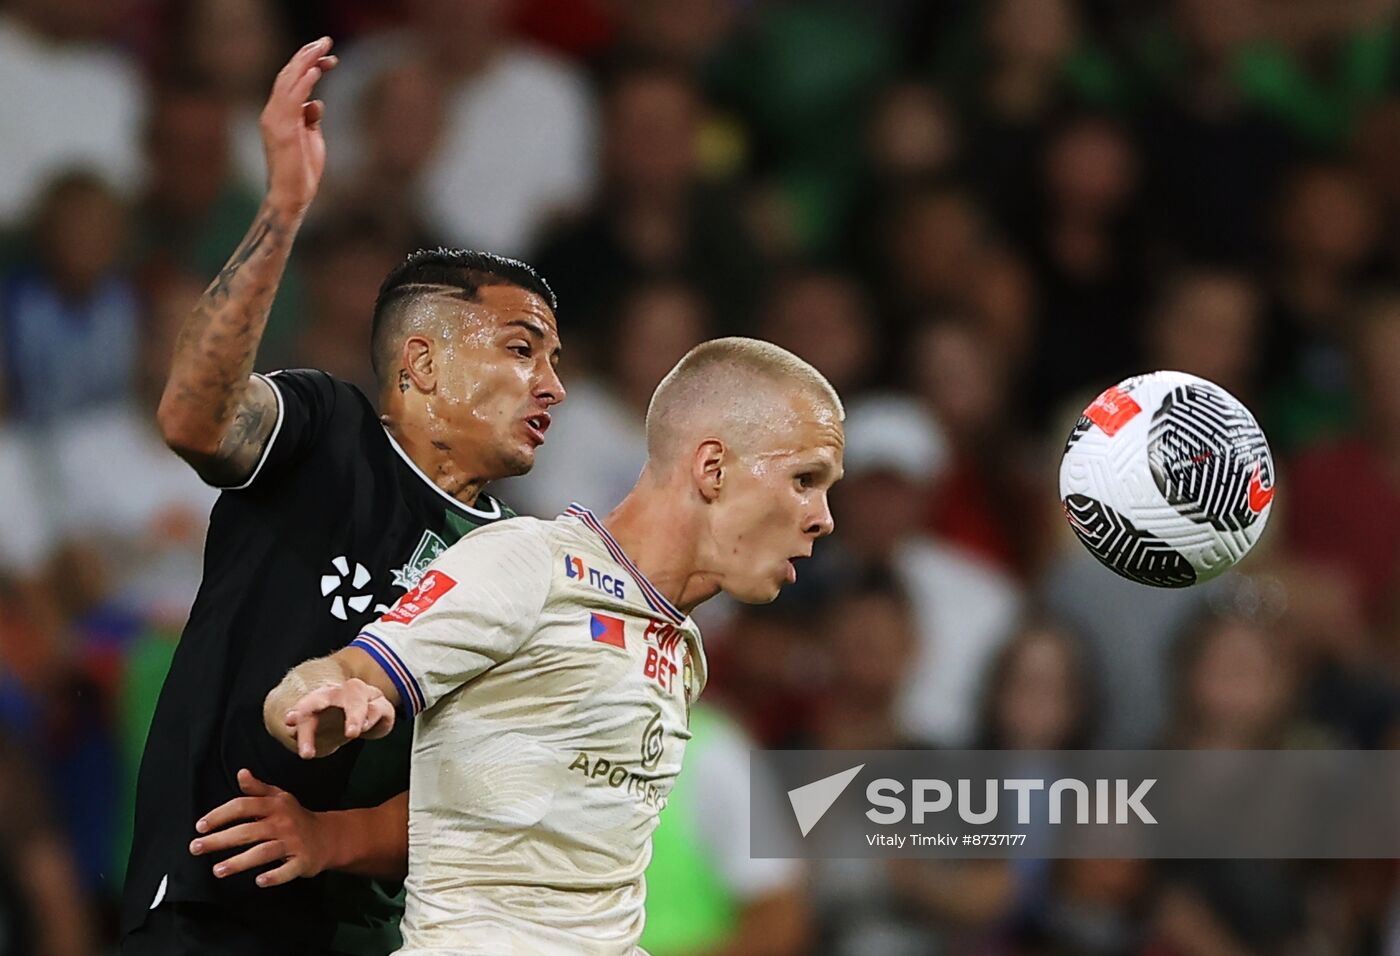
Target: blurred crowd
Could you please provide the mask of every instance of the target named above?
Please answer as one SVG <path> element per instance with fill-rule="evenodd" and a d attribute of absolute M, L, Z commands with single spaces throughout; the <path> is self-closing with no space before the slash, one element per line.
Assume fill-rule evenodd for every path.
<path fill-rule="evenodd" d="M 51 0 L 2 0 L 0 21 L 0 953 L 72 956 L 107 952 L 128 842 L 133 780 L 154 702 L 200 576 L 204 526 L 214 494 L 162 445 L 152 415 L 179 324 L 252 221 L 264 184 L 257 116 L 275 71 L 300 42 L 331 33 L 343 63 L 324 83 L 329 170 L 275 305 L 258 367 L 320 367 L 374 392 L 368 357 L 370 310 L 380 278 L 411 248 L 444 243 L 523 256 L 558 290 L 568 393 L 534 473 L 495 489 L 521 512 L 550 516 L 573 500 L 607 512 L 631 484 L 644 457 L 643 412 L 654 384 L 691 345 L 718 334 L 753 334 L 788 347 L 821 368 L 848 402 L 846 477 L 833 494 L 837 531 L 774 606 L 718 608 L 704 619 L 712 671 L 683 778 L 657 838 L 647 944 L 653 954 L 1137 956 L 1400 953 L 1400 869 L 1394 862 L 783 862 L 747 858 L 747 748 L 1388 748 L 1400 741 L 1400 9 L 1396 0 Z M 1077 411 L 1118 378 L 1159 367 L 1192 372 L 1222 384 L 1254 409 L 1270 438 L 1280 477 L 1271 528 L 1238 572 L 1183 592 L 1142 588 L 1103 570 L 1069 534 L 1056 498 L 1058 459 Z"/>

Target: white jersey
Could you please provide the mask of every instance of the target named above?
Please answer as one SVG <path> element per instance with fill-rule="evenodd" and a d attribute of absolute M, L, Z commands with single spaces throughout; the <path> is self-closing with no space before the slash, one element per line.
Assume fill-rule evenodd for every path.
<path fill-rule="evenodd" d="M 407 900 L 401 954 L 524 956 L 633 953 L 644 919 L 644 871 L 650 859 L 651 836 L 682 762 L 692 701 L 706 682 L 706 666 L 698 629 L 645 579 L 590 511 L 575 506 L 554 522 L 518 517 L 474 531 L 440 555 L 415 588 L 353 642 L 376 657 L 417 719 L 411 768 Z"/>

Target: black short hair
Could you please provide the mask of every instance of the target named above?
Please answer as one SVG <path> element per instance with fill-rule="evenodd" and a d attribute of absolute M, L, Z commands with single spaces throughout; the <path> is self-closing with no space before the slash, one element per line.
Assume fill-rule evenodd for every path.
<path fill-rule="evenodd" d="M 389 351 L 399 329 L 395 318 L 405 313 L 399 306 L 411 298 L 446 287 L 461 290 L 472 300 L 476 300 L 482 287 L 496 285 L 511 285 L 535 294 L 544 300 L 552 311 L 557 311 L 557 299 L 551 287 L 535 269 L 522 261 L 486 252 L 438 247 L 414 251 L 387 275 L 380 287 L 374 307 L 371 337 L 371 360 L 378 381 L 382 385 L 393 369 Z"/>

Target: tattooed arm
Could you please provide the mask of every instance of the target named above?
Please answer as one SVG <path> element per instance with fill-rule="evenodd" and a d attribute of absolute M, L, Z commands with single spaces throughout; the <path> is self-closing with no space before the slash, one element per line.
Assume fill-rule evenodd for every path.
<path fill-rule="evenodd" d="M 276 399 L 269 384 L 250 375 L 275 293 L 288 261 L 294 237 L 318 187 L 325 161 L 325 146 L 320 127 L 323 104 L 307 100 L 318 79 L 337 64 L 326 37 L 300 49 L 278 75 L 260 121 L 269 172 L 268 193 L 248 234 L 205 293 L 181 329 L 157 416 L 165 442 L 212 484 L 235 485 L 251 474 L 270 437 L 276 418 Z"/>

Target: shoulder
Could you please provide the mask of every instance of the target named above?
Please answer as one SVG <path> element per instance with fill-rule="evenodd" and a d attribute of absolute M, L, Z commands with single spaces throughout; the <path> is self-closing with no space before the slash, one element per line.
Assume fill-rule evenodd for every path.
<path fill-rule="evenodd" d="M 439 559 L 440 564 L 448 573 L 478 569 L 485 563 L 495 565 L 510 565 L 514 571 L 547 567 L 553 552 L 553 539 L 548 528 L 552 523 L 529 517 L 516 516 L 503 519 L 483 526 L 464 536 L 448 548 Z"/>
<path fill-rule="evenodd" d="M 279 403 L 279 410 L 284 413 L 293 406 L 309 415 L 315 421 L 344 421 L 358 423 L 371 422 L 378 426 L 379 418 L 372 401 L 356 386 L 319 369 L 295 368 L 255 374 L 271 385 Z"/>
<path fill-rule="evenodd" d="M 358 389 L 346 382 L 322 370 L 313 368 L 285 368 L 271 371 L 254 373 L 270 383 L 280 392 L 313 392 L 328 398 L 364 398 Z"/>

